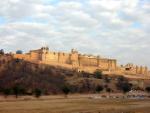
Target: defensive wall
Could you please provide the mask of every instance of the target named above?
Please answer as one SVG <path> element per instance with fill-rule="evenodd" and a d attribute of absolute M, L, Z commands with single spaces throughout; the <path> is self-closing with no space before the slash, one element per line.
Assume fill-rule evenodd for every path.
<path fill-rule="evenodd" d="M 78 53 L 79 52 L 73 49 L 72 49 L 70 53 L 58 52 L 50 51 L 48 47 L 42 47 L 41 49 L 33 50 L 32 49 L 29 53 L 23 54 L 13 54 L 13 57 L 16 58 L 25 60 L 33 62 L 42 64 L 46 64 L 60 66 L 72 69 L 76 69 L 79 71 L 85 71 L 93 73 L 94 71 L 98 69 L 106 72 L 122 74 L 122 73 L 127 74 L 137 74 L 148 75 L 149 73 L 148 68 L 146 67 L 140 66 L 136 66 L 132 64 L 128 64 L 124 66 L 118 66 L 117 61 L 116 59 L 103 58 L 99 56 L 85 55 Z"/>

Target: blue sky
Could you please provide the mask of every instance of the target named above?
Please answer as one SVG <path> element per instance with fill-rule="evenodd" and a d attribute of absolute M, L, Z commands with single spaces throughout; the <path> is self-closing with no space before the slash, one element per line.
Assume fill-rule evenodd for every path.
<path fill-rule="evenodd" d="M 98 55 L 105 57 L 114 58 L 118 59 L 119 64 L 124 64 L 129 62 L 140 65 L 146 65 L 150 67 L 150 50 L 149 52 L 150 44 L 150 20 L 149 22 L 150 14 L 150 0 L 4 0 L 0 2 L 0 48 L 4 48 L 7 52 L 11 51 L 15 51 L 21 49 L 25 52 L 31 49 L 39 48 L 42 46 L 48 45 L 51 50 L 62 51 L 69 52 L 72 48 L 76 48 L 79 52 L 84 53 Z"/>

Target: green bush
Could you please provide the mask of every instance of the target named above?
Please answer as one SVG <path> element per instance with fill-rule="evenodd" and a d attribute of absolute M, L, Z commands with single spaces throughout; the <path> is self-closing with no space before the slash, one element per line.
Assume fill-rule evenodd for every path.
<path fill-rule="evenodd" d="M 102 77 L 103 75 L 101 70 L 96 70 L 94 73 L 94 77 L 98 79 L 102 79 Z"/>
<path fill-rule="evenodd" d="M 103 86 L 98 85 L 96 88 L 96 92 L 100 92 L 103 91 L 104 87 L 103 89 Z"/>
<path fill-rule="evenodd" d="M 5 96 L 5 98 L 9 95 L 11 94 L 11 89 L 7 88 L 5 89 L 3 89 L 3 93 Z"/>
<path fill-rule="evenodd" d="M 145 89 L 149 94 L 150 92 L 150 86 L 148 87 L 146 87 Z"/>
<path fill-rule="evenodd" d="M 130 91 L 132 87 L 132 84 L 131 84 L 127 82 L 118 82 L 116 85 L 118 89 L 119 90 L 120 90 L 124 93 L 126 93 Z"/>
<path fill-rule="evenodd" d="M 35 97 L 38 98 L 42 95 L 42 93 L 41 89 L 36 88 L 34 91 Z"/>
<path fill-rule="evenodd" d="M 70 90 L 70 88 L 66 85 L 62 87 L 62 89 L 63 93 L 67 96 L 69 94 Z"/>

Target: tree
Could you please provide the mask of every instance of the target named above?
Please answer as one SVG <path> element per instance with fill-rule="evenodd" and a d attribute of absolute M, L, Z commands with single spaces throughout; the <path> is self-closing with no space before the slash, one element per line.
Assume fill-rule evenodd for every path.
<path fill-rule="evenodd" d="M 130 84 L 124 84 L 122 87 L 123 93 L 125 94 L 131 90 L 131 88 Z"/>
<path fill-rule="evenodd" d="M 105 75 L 104 77 L 104 81 L 107 83 L 111 83 L 110 82 L 111 79 L 107 76 L 109 75 Z"/>
<path fill-rule="evenodd" d="M 98 85 L 96 88 L 96 92 L 100 92 L 103 91 L 103 86 Z"/>
<path fill-rule="evenodd" d="M 110 88 L 106 88 L 106 92 L 110 93 L 112 90 Z"/>
<path fill-rule="evenodd" d="M 83 87 L 84 89 L 83 90 L 87 92 L 89 92 L 91 88 L 91 85 L 89 79 L 85 79 L 83 83 Z"/>
<path fill-rule="evenodd" d="M 102 79 L 102 77 L 103 75 L 101 70 L 96 70 L 94 73 L 95 78 Z"/>
<path fill-rule="evenodd" d="M 16 54 L 23 54 L 23 51 L 22 50 L 18 50 L 17 49 Z"/>
<path fill-rule="evenodd" d="M 36 99 L 37 98 L 39 98 L 42 94 L 42 93 L 41 89 L 36 88 L 34 91 Z"/>
<path fill-rule="evenodd" d="M 1 56 L 2 55 L 4 55 L 4 50 L 2 48 L 0 51 Z"/>
<path fill-rule="evenodd" d="M 148 87 L 146 87 L 145 89 L 149 94 L 150 92 L 150 86 Z"/>
<path fill-rule="evenodd" d="M 110 93 L 113 91 L 112 90 L 111 88 L 106 88 L 106 92 L 108 92 L 109 94 L 110 97 Z"/>
<path fill-rule="evenodd" d="M 18 98 L 19 92 L 19 87 L 17 86 L 16 85 L 13 89 L 13 93 L 14 93 L 16 98 Z"/>
<path fill-rule="evenodd" d="M 13 92 L 16 97 L 17 99 L 18 97 L 18 95 L 24 95 L 26 91 L 25 92 L 25 88 L 20 85 L 15 85 L 17 86 L 13 87 Z"/>
<path fill-rule="evenodd" d="M 66 84 L 65 86 L 63 86 L 62 90 L 65 95 L 66 98 L 68 94 L 69 94 L 70 90 L 70 89 Z"/>
<path fill-rule="evenodd" d="M 3 92 L 5 96 L 6 99 L 7 97 L 7 96 L 11 94 L 11 89 L 7 88 L 2 90 L 4 91 Z"/>
<path fill-rule="evenodd" d="M 124 76 L 120 76 L 117 78 L 118 82 L 122 82 L 127 81 L 127 80 Z"/>
<path fill-rule="evenodd" d="M 19 94 L 21 95 L 25 95 L 26 93 L 26 89 L 22 87 L 19 87 Z"/>
<path fill-rule="evenodd" d="M 118 82 L 117 85 L 116 85 L 119 90 L 123 91 L 124 95 L 125 94 L 131 90 L 132 86 L 133 85 L 127 82 Z"/>

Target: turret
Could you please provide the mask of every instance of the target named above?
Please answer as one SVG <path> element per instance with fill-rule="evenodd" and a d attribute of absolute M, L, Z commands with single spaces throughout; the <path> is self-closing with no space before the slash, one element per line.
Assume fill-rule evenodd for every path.
<path fill-rule="evenodd" d="M 73 49 L 71 51 L 71 60 L 73 67 L 78 67 L 79 65 L 79 55 L 77 50 Z"/>
<path fill-rule="evenodd" d="M 97 65 L 99 68 L 100 64 L 100 56 L 98 54 L 97 59 Z"/>
<path fill-rule="evenodd" d="M 47 47 L 42 47 L 41 50 L 41 60 L 44 61 L 46 60 L 46 55 L 49 51 L 49 48 Z"/>
<path fill-rule="evenodd" d="M 73 50 L 72 48 L 71 53 L 75 54 L 73 53 L 78 53 L 78 51 L 74 49 Z"/>
<path fill-rule="evenodd" d="M 147 75 L 148 73 L 148 68 L 149 67 L 145 66 L 144 74 Z"/>
<path fill-rule="evenodd" d="M 48 53 L 49 49 L 48 47 L 42 47 L 41 49 L 43 53 Z"/>

